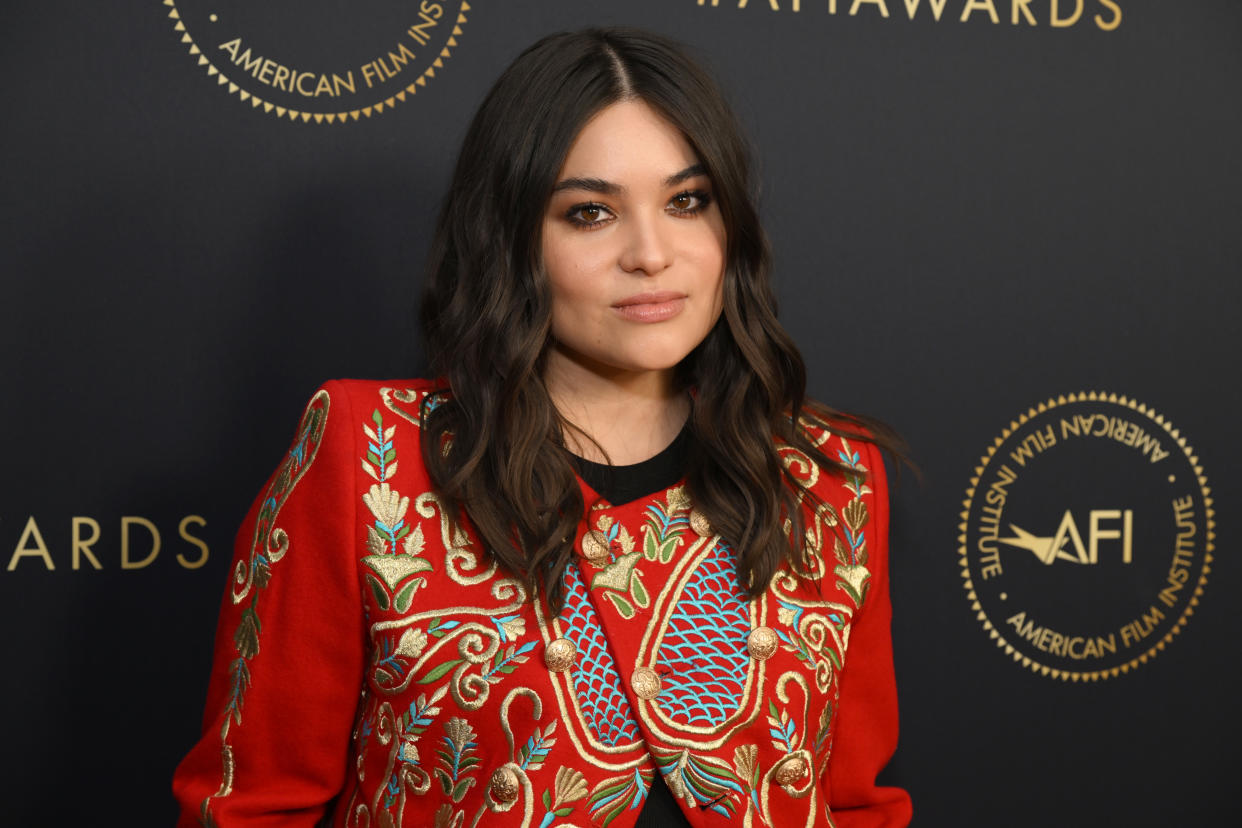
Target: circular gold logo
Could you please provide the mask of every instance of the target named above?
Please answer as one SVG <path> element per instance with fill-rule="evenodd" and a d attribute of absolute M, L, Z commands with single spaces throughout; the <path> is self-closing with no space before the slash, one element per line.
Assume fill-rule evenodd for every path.
<path fill-rule="evenodd" d="M 1204 471 L 1183 436 L 1169 422 L 1141 403 L 1120 395 L 1093 393 L 1065 395 L 1039 404 L 1008 425 L 985 452 L 966 492 L 959 538 L 960 565 L 970 604 L 992 639 L 1016 661 L 1042 675 L 1063 680 L 1100 680 L 1127 672 L 1159 654 L 1187 622 L 1203 593 L 1213 556 L 1214 508 Z"/>
<path fill-rule="evenodd" d="M 414 96 L 445 64 L 463 31 L 471 7 L 468 3 L 415 0 L 400 3 L 358 0 L 348 3 L 307 4 L 288 0 L 269 0 L 259 3 L 236 0 L 162 0 L 174 28 L 191 55 L 220 86 L 249 106 L 291 121 L 339 124 L 379 115 Z"/>

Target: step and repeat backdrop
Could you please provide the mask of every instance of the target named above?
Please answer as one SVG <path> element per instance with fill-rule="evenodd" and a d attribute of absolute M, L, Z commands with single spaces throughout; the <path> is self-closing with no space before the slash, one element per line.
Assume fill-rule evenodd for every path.
<path fill-rule="evenodd" d="M 232 537 L 251 499 L 283 455 L 305 400 L 326 377 L 411 377 L 422 372 L 414 310 L 435 211 L 468 118 L 499 71 L 528 43 L 553 30 L 616 22 L 653 28 L 690 44 L 724 81 L 756 147 L 783 319 L 807 357 L 814 397 L 888 420 L 908 438 L 923 479 L 905 474 L 894 495 L 893 631 L 902 710 L 902 743 L 884 778 L 911 791 L 918 826 L 1233 825 L 1239 715 L 1237 508 L 1242 226 L 1242 5 L 1232 0 L 407 0 L 148 0 L 126 3 L 22 3 L 5 10 L 1 336 L 5 454 L 0 510 L 0 616 L 3 620 L 4 822 L 12 825 L 169 824 L 175 816 L 168 778 L 199 732 L 218 602 L 227 582 Z"/>

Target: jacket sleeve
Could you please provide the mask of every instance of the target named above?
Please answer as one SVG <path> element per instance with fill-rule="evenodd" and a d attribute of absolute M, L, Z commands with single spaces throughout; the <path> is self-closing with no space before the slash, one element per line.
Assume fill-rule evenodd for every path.
<path fill-rule="evenodd" d="M 897 699 L 892 651 L 888 566 L 888 526 L 889 510 L 883 459 L 879 450 L 871 443 L 853 445 L 866 448 L 863 459 L 868 469 L 869 502 L 868 561 L 871 571 L 870 588 L 863 606 L 853 621 L 841 682 L 833 744 L 828 766 L 829 803 L 837 828 L 873 828 L 907 826 L 911 818 L 911 801 L 904 789 L 876 786 L 876 778 L 896 749 L 898 733 Z"/>
<path fill-rule="evenodd" d="M 311 826 L 324 815 L 346 779 L 351 733 L 363 673 L 364 637 L 361 599 L 355 561 L 354 453 L 348 395 L 338 383 L 328 383 L 312 398 L 300 423 L 292 447 L 260 495 L 239 532 L 216 633 L 214 662 L 201 738 L 177 768 L 173 788 L 181 807 L 180 825 Z"/>

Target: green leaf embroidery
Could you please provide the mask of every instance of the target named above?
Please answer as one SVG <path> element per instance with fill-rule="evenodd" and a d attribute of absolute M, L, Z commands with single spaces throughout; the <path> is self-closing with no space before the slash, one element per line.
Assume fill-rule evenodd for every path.
<path fill-rule="evenodd" d="M 378 606 L 382 610 L 386 610 L 390 608 L 389 599 L 386 591 L 383 585 L 373 576 L 367 572 L 367 580 Z"/>
<path fill-rule="evenodd" d="M 440 664 L 434 668 L 425 675 L 416 680 L 418 684 L 428 684 L 442 677 L 464 661 L 464 659 L 456 659 Z"/>
<path fill-rule="evenodd" d="M 393 605 L 397 612 L 405 614 L 410 608 L 414 594 L 420 584 L 424 583 L 423 579 L 415 579 L 408 583 L 398 592 L 394 598 Z"/>

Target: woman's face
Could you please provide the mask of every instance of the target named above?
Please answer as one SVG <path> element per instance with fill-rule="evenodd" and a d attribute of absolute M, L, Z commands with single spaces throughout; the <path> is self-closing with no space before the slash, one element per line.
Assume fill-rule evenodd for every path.
<path fill-rule="evenodd" d="M 722 217 L 713 197 L 712 184 L 682 133 L 646 104 L 636 100 L 612 104 L 589 121 L 571 145 L 545 213 L 542 230 L 543 261 L 552 292 L 552 337 L 549 370 L 558 369 L 557 360 L 567 360 L 600 376 L 617 378 L 634 373 L 669 372 L 705 338 L 721 313 L 726 238 Z"/>

